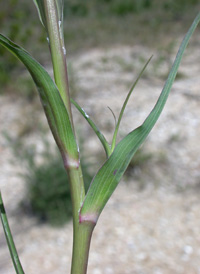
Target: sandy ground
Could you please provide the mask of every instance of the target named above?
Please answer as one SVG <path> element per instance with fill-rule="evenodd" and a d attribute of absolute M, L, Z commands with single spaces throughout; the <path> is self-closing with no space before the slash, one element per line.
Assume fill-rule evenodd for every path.
<path fill-rule="evenodd" d="M 195 274 L 200 273 L 200 149 L 199 141 L 200 131 L 200 77 L 200 69 L 199 64 L 200 58 L 199 43 L 193 42 L 186 54 L 180 69 L 180 76 L 174 85 L 169 99 L 162 116 L 143 147 L 144 152 L 154 155 L 144 165 L 129 173 L 120 184 L 102 214 L 96 227 L 92 241 L 88 272 L 92 274 L 146 274 L 150 273 L 161 274 L 175 273 L 186 274 Z M 153 106 L 162 88 L 171 58 L 167 61 L 161 61 L 164 53 L 160 52 L 156 54 L 147 48 L 140 46 L 134 48 L 126 47 L 119 47 L 105 50 L 97 49 L 83 53 L 69 60 L 74 72 L 73 95 L 106 134 L 107 139 L 111 140 L 114 123 L 112 115 L 107 108 L 107 105 L 117 114 L 131 84 L 146 59 L 154 53 L 154 58 L 131 98 L 124 116 L 119 136 L 119 139 L 134 128 L 140 125 Z M 70 272 L 70 262 L 72 239 L 72 226 L 71 222 L 60 229 L 38 224 L 37 220 L 21 213 L 18 207 L 18 203 L 23 197 L 26 184 L 15 174 L 20 168 L 19 163 L 11 165 L 12 153 L 1 133 L 0 138 L 0 186 L 14 237 L 25 272 L 31 274 L 42 274 L 47 273 L 58 274 Z M 36 111 L 22 99 L 12 96 L 0 95 L 0 127 L 2 133 L 11 130 L 11 135 L 17 137 L 29 119 L 39 119 L 42 115 L 40 109 Z M 84 143 L 85 149 L 89 149 L 91 162 L 98 155 L 102 156 L 102 151 L 98 142 L 87 124 L 74 110 L 77 129 L 88 140 Z M 2 228 L 0 225 L 0 274 L 13 274 L 14 270 L 5 241 Z M 36 139 L 38 144 L 38 150 L 42 145 L 40 135 L 37 131 L 28 137 L 30 142 Z"/>

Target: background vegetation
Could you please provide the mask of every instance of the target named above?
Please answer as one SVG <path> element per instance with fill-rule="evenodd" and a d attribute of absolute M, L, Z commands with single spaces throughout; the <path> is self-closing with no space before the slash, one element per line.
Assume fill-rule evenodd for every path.
<path fill-rule="evenodd" d="M 122 0 L 92 0 L 94 1 L 86 0 L 67 0 L 65 6 L 65 38 L 67 42 L 67 49 L 70 54 L 74 54 L 78 51 L 91 47 L 103 46 L 104 47 L 115 44 L 124 44 L 145 43 L 152 44 L 158 39 L 155 37 L 160 37 L 161 42 L 166 36 L 166 30 L 170 29 L 172 36 L 174 31 L 184 32 L 194 16 L 195 11 L 200 5 L 198 0 Z M 37 17 L 36 10 L 32 1 L 20 0 L 8 0 L 0 2 L 0 31 L 16 42 L 22 45 L 40 60 L 44 64 L 49 63 L 50 57 L 46 49 L 46 40 L 45 33 L 41 31 L 41 27 Z M 23 68 L 14 57 L 13 57 L 2 48 L 0 50 L 0 76 L 1 92 L 3 92 L 10 81 L 9 72 L 13 70 L 16 79 Z M 175 21 L 179 29 L 173 30 L 173 24 Z"/>
<path fill-rule="evenodd" d="M 8 144 L 12 149 L 14 155 L 13 164 L 19 164 L 22 169 L 17 175 L 21 177 L 26 183 L 26 192 L 22 201 L 21 202 L 20 207 L 25 214 L 36 216 L 40 222 L 46 222 L 54 226 L 61 226 L 71 219 L 72 215 L 72 207 L 70 195 L 70 190 L 68 182 L 68 178 L 61 158 L 57 150 L 55 145 L 51 145 L 44 135 L 43 138 L 43 149 L 39 154 L 35 145 L 24 145 L 23 139 L 14 138 L 6 134 L 6 137 Z M 81 161 L 83 174 L 85 181 L 85 186 L 87 190 L 92 177 L 91 173 L 87 170 L 87 164 L 83 161 Z"/>

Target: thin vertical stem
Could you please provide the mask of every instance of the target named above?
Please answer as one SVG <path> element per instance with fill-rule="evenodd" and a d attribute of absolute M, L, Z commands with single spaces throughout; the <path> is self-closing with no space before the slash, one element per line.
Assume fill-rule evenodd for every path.
<path fill-rule="evenodd" d="M 62 25 L 63 23 L 62 19 L 62 15 L 59 15 L 58 12 L 56 2 L 55 0 L 44 0 L 44 4 L 46 20 L 47 35 L 48 35 L 47 39 L 49 42 L 53 66 L 54 76 L 56 84 L 59 90 L 60 94 L 67 109 L 71 122 L 72 124 L 72 117 L 70 99 L 69 91 L 68 78 L 66 59 L 66 51 L 64 43 L 64 38 Z M 60 1 L 62 5 L 62 0 L 60 0 Z"/>
<path fill-rule="evenodd" d="M 79 212 L 85 196 L 85 191 L 83 187 L 81 167 L 77 169 L 67 169 L 68 175 L 70 179 L 70 189 L 72 201 L 73 211 L 73 248 L 72 255 L 71 274 L 86 274 L 87 270 L 89 251 L 91 237 L 94 226 L 94 224 L 90 223 L 79 223 Z"/>
<path fill-rule="evenodd" d="M 90 244 L 92 233 L 94 226 L 94 224 L 87 222 L 89 223 L 80 223 L 79 220 L 79 212 L 83 202 L 85 196 L 85 192 L 83 188 L 81 190 L 80 186 L 80 182 L 79 184 L 81 178 L 78 172 L 77 173 L 78 170 L 73 169 L 75 170 L 69 169 L 71 170 L 67 170 L 69 175 L 70 181 L 70 187 L 72 200 L 73 210 L 73 246 L 72 257 L 71 270 L 71 274 L 85 274 L 87 273 L 87 269 L 89 252 Z"/>
<path fill-rule="evenodd" d="M 71 274 L 86 274 L 88 261 L 88 257 L 90 242 L 91 237 L 94 225 L 89 223 L 79 224 L 79 211 L 83 202 L 85 195 L 85 191 L 81 167 L 78 162 L 76 167 L 72 164 L 70 166 L 70 159 L 65 159 L 65 156 L 63 156 L 64 164 L 69 177 L 70 189 L 72 202 L 73 212 L 73 248 L 72 261 Z M 52 59 L 54 74 L 55 82 L 59 90 L 61 96 L 68 112 L 71 121 L 72 129 L 73 127 L 73 123 L 71 110 L 69 90 L 68 81 L 66 59 L 66 52 L 64 42 L 62 27 L 62 16 L 60 17 L 61 9 L 59 12 L 58 9 L 59 5 L 62 4 L 62 0 L 43 0 L 45 13 L 46 25 Z"/>
<path fill-rule="evenodd" d="M 0 194 L 0 211 L 1 219 L 2 223 L 6 238 L 10 253 L 13 263 L 15 270 L 17 274 L 24 274 L 24 272 L 19 259 L 18 255 L 13 239 L 11 231 L 9 225 L 5 210 L 1 194 L 1 191 Z"/>
<path fill-rule="evenodd" d="M 71 270 L 71 274 L 86 274 L 87 272 L 88 261 L 90 244 L 91 239 L 94 226 L 89 223 L 85 224 L 80 224 L 76 226 L 75 224 L 74 228 L 74 232 L 73 247 L 73 252 Z"/>

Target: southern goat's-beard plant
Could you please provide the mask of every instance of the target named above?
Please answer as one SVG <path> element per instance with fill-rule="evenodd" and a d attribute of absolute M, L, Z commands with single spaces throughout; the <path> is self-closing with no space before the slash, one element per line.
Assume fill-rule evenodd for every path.
<path fill-rule="evenodd" d="M 0 35 L 0 44 L 6 48 L 20 60 L 26 67 L 30 73 L 37 87 L 40 98 L 51 130 L 62 157 L 65 168 L 69 178 L 70 184 L 71 197 L 73 208 L 73 249 L 71 270 L 71 274 L 82 274 L 86 273 L 87 269 L 89 249 L 92 233 L 101 212 L 114 191 L 125 171 L 134 154 L 146 138 L 155 124 L 165 104 L 174 80 L 185 49 L 192 34 L 200 21 L 200 13 L 198 14 L 182 42 L 166 82 L 155 106 L 142 125 L 132 131 L 117 144 L 116 143 L 117 134 L 123 113 L 129 98 L 133 90 L 151 58 L 147 62 L 130 90 L 123 105 L 117 121 L 111 144 L 108 143 L 104 136 L 85 112 L 70 96 L 69 91 L 66 60 L 66 52 L 63 35 L 63 0 L 34 0 L 41 21 L 47 33 L 47 38 L 51 54 L 54 74 L 54 79 L 52 79 L 44 68 L 25 50 L 1 34 Z M 107 159 L 97 172 L 90 184 L 89 190 L 85 194 L 84 180 L 82 173 L 79 157 L 79 150 L 75 134 L 71 109 L 71 102 L 77 108 L 93 129 L 102 144 L 106 154 Z M 0 194 L 0 209 L 2 222 L 11 256 L 16 272 L 20 274 L 24 272 L 18 257 L 9 226 L 2 199 Z"/>

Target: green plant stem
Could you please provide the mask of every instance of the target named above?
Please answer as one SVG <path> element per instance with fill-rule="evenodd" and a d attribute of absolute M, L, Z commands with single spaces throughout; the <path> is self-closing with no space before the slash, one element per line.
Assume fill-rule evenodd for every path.
<path fill-rule="evenodd" d="M 9 225 L 5 210 L 1 194 L 1 191 L 0 194 L 0 211 L 1 219 L 2 223 L 6 238 L 10 253 L 13 263 L 15 270 L 17 274 L 24 274 L 24 272 L 19 259 L 18 255 L 13 239 L 11 231 Z"/>
<path fill-rule="evenodd" d="M 70 188 L 72 201 L 73 211 L 73 249 L 71 269 L 71 274 L 86 274 L 88 261 L 89 250 L 92 233 L 95 224 L 89 222 L 79 223 L 79 212 L 85 196 L 85 190 L 83 186 L 83 182 L 81 169 L 80 165 L 78 169 L 73 168 L 67 169 L 66 167 L 70 180 Z"/>
<path fill-rule="evenodd" d="M 79 163 L 80 162 L 74 163 L 73 158 L 70 164 L 70 159 L 64 160 L 64 163 L 69 177 L 71 197 L 72 201 L 73 217 L 73 245 L 71 273 L 74 274 L 85 274 L 87 270 L 88 256 L 91 236 L 92 234 L 93 226 L 89 223 L 79 224 L 79 211 L 83 202 L 85 195 L 85 191 L 81 167 Z M 66 107 L 73 127 L 71 108 L 70 101 L 68 81 L 66 59 L 66 55 L 62 30 L 61 26 L 62 22 L 58 17 L 57 6 L 55 0 L 44 0 L 47 30 L 50 48 L 52 59 L 54 74 L 55 82 L 59 90 L 61 96 Z"/>
<path fill-rule="evenodd" d="M 75 224 L 74 227 L 73 249 L 72 262 L 71 270 L 71 274 L 85 274 L 87 273 L 87 269 L 89 252 L 91 238 L 93 229 L 93 225 L 89 223 L 84 223 L 82 224 Z"/>
<path fill-rule="evenodd" d="M 46 23 L 48 39 L 51 53 L 55 82 L 59 90 L 61 96 L 68 112 L 71 121 L 72 127 L 73 125 L 70 99 L 69 90 L 68 77 L 66 59 L 66 49 L 65 49 L 63 33 L 62 28 L 62 21 L 59 17 L 55 0 L 43 0 L 44 2 L 45 13 L 46 19 Z"/>
<path fill-rule="evenodd" d="M 73 250 L 72 259 L 71 274 L 85 274 L 87 270 L 89 248 L 90 244 L 90 241 L 94 225 L 89 222 L 85 223 L 79 223 L 79 212 L 83 202 L 85 195 L 85 191 L 81 167 L 78 160 L 71 159 L 67 159 L 63 158 L 65 167 L 69 177 L 70 189 L 72 202 L 73 216 Z M 52 59 L 54 74 L 55 82 L 59 90 L 61 96 L 68 112 L 71 121 L 72 129 L 73 125 L 70 100 L 68 81 L 66 59 L 66 54 L 65 50 L 63 34 L 62 29 L 62 18 L 59 18 L 56 2 L 55 0 L 44 0 L 44 4 L 46 20 L 46 24 L 50 48 Z"/>

